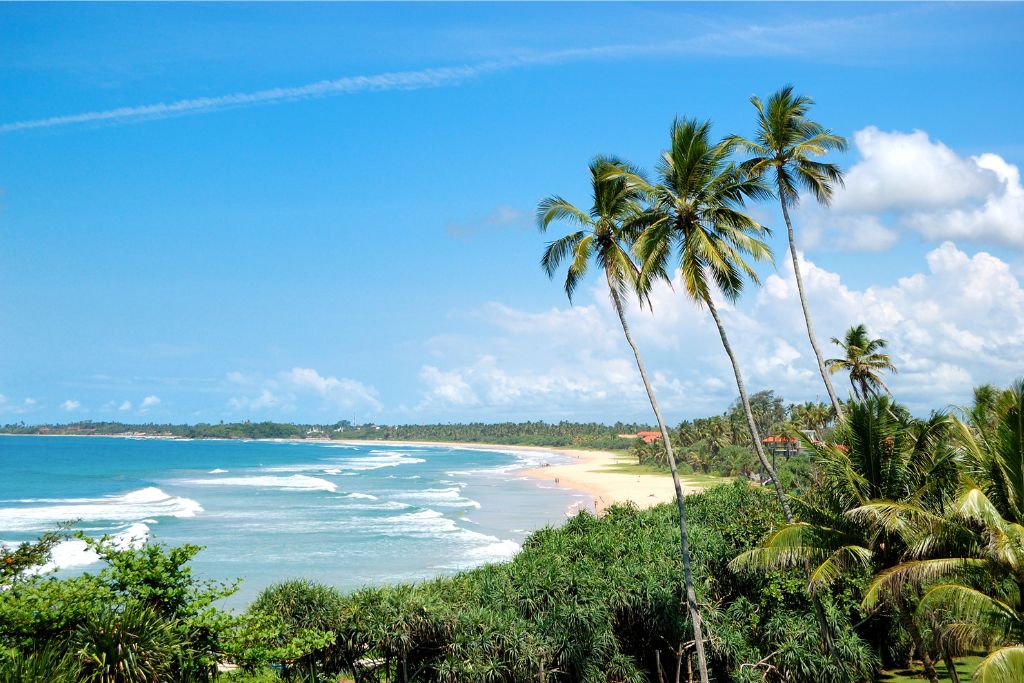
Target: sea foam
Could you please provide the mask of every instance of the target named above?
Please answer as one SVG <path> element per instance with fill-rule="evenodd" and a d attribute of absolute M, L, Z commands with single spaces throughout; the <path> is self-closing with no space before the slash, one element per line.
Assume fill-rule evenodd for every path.
<path fill-rule="evenodd" d="M 12 531 L 40 531 L 49 529 L 61 522 L 69 520 L 125 522 L 133 522 L 147 518 L 172 517 L 182 518 L 193 517 L 204 509 L 197 501 L 187 498 L 169 495 L 155 487 L 147 487 L 123 494 L 95 498 L 27 499 L 15 501 L 21 503 L 50 503 L 46 505 L 0 508 L 0 529 Z"/>
<path fill-rule="evenodd" d="M 395 494 L 395 498 L 406 500 L 422 501 L 431 505 L 450 507 L 470 507 L 480 509 L 480 503 L 462 496 L 460 486 L 441 489 L 426 489 L 419 491 L 404 492 Z"/>
<path fill-rule="evenodd" d="M 227 477 L 220 477 L 209 479 L 196 479 L 182 480 L 184 484 L 204 486 L 239 486 L 288 490 L 304 490 L 333 492 L 337 491 L 337 485 L 324 479 L 299 474 L 288 476 L 276 476 L 262 475 Z"/>
<path fill-rule="evenodd" d="M 50 561 L 34 570 L 33 573 L 44 574 L 54 570 L 74 568 L 87 566 L 100 560 L 99 555 L 82 540 L 78 539 L 69 539 L 58 544 L 52 549 Z M 139 522 L 131 525 L 123 531 L 110 537 L 110 542 L 114 547 L 121 550 L 142 548 L 148 538 L 150 530 L 147 524 Z"/>

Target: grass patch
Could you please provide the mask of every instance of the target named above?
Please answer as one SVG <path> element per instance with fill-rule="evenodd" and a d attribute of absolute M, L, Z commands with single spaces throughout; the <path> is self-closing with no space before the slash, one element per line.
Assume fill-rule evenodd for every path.
<path fill-rule="evenodd" d="M 927 680 L 922 667 L 913 669 L 902 669 L 883 671 L 879 673 L 877 680 L 881 683 L 920 683 Z M 954 658 L 954 663 L 961 683 L 969 683 L 974 670 L 982 660 L 984 656 L 967 656 Z M 952 681 L 943 663 L 938 661 L 936 668 L 939 680 L 943 682 Z"/>
<path fill-rule="evenodd" d="M 671 477 L 670 471 L 649 465 L 639 465 L 631 456 L 625 456 L 617 459 L 615 463 L 603 467 L 598 471 L 618 474 L 639 475 L 653 475 Z M 732 482 L 733 478 L 700 473 L 686 474 L 680 473 L 680 478 L 683 482 L 691 485 L 710 486 Z"/>

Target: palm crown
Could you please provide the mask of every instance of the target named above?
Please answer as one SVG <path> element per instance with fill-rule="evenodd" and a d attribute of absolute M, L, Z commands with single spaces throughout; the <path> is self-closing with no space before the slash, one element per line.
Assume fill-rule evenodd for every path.
<path fill-rule="evenodd" d="M 650 289 L 641 282 L 640 271 L 631 254 L 631 246 L 637 234 L 642 228 L 645 213 L 641 204 L 643 192 L 625 179 L 625 174 L 639 177 L 638 172 L 616 158 L 599 156 L 590 164 L 593 204 L 589 211 L 583 211 L 561 197 L 553 196 L 542 200 L 538 206 L 537 221 L 541 230 L 545 232 L 552 222 L 563 221 L 578 227 L 579 229 L 549 243 L 542 256 L 541 265 L 549 277 L 553 277 L 563 262 L 570 260 L 564 287 L 569 300 L 593 261 L 604 271 L 610 287 L 621 296 L 633 289 L 644 299 Z"/>
<path fill-rule="evenodd" d="M 855 395 L 864 400 L 870 395 L 878 395 L 881 389 L 888 393 L 888 389 L 881 378 L 880 371 L 886 370 L 896 372 L 889 355 L 881 351 L 887 347 L 886 339 L 870 339 L 864 324 L 848 328 L 843 339 L 832 338 L 832 342 L 844 350 L 846 355 L 842 358 L 833 358 L 825 361 L 830 373 L 834 374 L 841 371 L 847 371 Z"/>
<path fill-rule="evenodd" d="M 842 172 L 836 164 L 813 161 L 810 157 L 823 155 L 831 151 L 846 151 L 847 141 L 819 124 L 806 118 L 808 111 L 814 100 L 806 96 L 794 96 L 792 85 L 787 85 L 769 97 L 766 104 L 755 96 L 750 99 L 757 111 L 757 129 L 753 141 L 734 135 L 729 139 L 753 156 L 742 164 L 743 169 L 757 177 L 771 172 L 780 198 L 785 205 L 792 206 L 798 204 L 800 188 L 810 191 L 821 204 L 828 204 L 831 200 L 834 184 L 843 185 Z"/>
<path fill-rule="evenodd" d="M 630 182 L 650 196 L 654 206 L 645 218 L 636 249 L 644 264 L 641 281 L 667 277 L 668 263 L 674 247 L 678 250 L 683 284 L 689 296 L 700 304 L 707 301 L 711 293 L 711 280 L 728 299 L 735 300 L 742 290 L 745 278 L 758 282 L 758 276 L 745 259 L 771 260 L 771 249 L 760 239 L 768 234 L 768 230 L 742 211 L 743 201 L 748 198 L 759 199 L 770 195 L 761 181 L 746 174 L 728 160 L 732 147 L 729 143 L 711 143 L 709 123 L 686 118 L 675 120 L 671 130 L 671 148 L 663 153 L 657 170 L 659 183 L 653 186 L 634 175 Z"/>

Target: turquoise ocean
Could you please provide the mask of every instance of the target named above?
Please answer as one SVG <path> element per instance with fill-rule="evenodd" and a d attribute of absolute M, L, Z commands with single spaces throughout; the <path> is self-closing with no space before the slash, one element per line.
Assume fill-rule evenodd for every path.
<path fill-rule="evenodd" d="M 119 544 L 137 544 L 149 539 L 173 545 L 192 543 L 206 547 L 193 562 L 196 575 L 219 580 L 244 579 L 240 591 L 226 602 L 231 608 L 243 607 L 268 585 L 287 578 L 305 577 L 345 589 L 430 578 L 513 556 L 530 530 L 564 521 L 570 512 L 591 506 L 588 495 L 522 476 L 523 469 L 567 461 L 564 455 L 547 452 L 391 444 L 359 445 L 330 442 L 293 442 L 0 436 L 0 541 L 7 544 L 32 539 L 63 521 L 78 520 L 76 527 L 91 535 L 111 534 Z M 55 549 L 53 562 L 63 573 L 101 568 L 82 542 L 71 539 Z"/>

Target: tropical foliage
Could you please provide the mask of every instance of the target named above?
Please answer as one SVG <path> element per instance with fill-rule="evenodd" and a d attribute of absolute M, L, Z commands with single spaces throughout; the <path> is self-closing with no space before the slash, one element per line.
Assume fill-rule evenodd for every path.
<path fill-rule="evenodd" d="M 880 376 L 881 371 L 897 372 L 888 354 L 883 352 L 887 345 L 887 340 L 879 338 L 875 339 L 870 338 L 864 325 L 860 324 L 848 329 L 842 340 L 834 337 L 830 340 L 844 351 L 844 357 L 827 359 L 826 366 L 831 374 L 843 371 L 849 373 L 849 378 L 855 397 L 864 400 L 871 396 L 878 396 L 883 391 L 891 393 Z"/>
<path fill-rule="evenodd" d="M 809 340 L 816 358 L 820 374 L 836 414 L 842 416 L 842 409 L 830 380 L 818 345 L 806 299 L 793 226 L 789 210 L 800 202 L 800 189 L 810 193 L 821 204 L 826 205 L 831 201 L 834 185 L 843 183 L 843 174 L 838 165 L 812 159 L 833 151 L 845 151 L 847 140 L 807 117 L 813 102 L 811 98 L 794 94 L 793 87 L 786 85 L 763 102 L 756 95 L 750 100 L 756 111 L 756 132 L 752 139 L 732 135 L 730 141 L 751 155 L 741 167 L 755 177 L 767 176 L 773 186 L 781 208 L 786 226 L 794 273 Z"/>
<path fill-rule="evenodd" d="M 660 431 L 674 485 L 680 535 L 680 548 L 688 614 L 693 628 L 696 656 L 701 683 L 708 683 L 708 665 L 704 647 L 700 610 L 695 597 L 683 493 L 669 433 L 638 347 L 633 339 L 625 314 L 625 297 L 636 294 L 641 304 L 648 303 L 653 276 L 637 266 L 633 249 L 641 230 L 661 219 L 656 213 L 645 210 L 641 203 L 648 191 L 638 172 L 621 161 L 613 158 L 597 157 L 590 165 L 592 206 L 586 213 L 559 196 L 548 197 L 539 204 L 537 212 L 538 227 L 545 232 L 553 222 L 567 223 L 578 229 L 549 243 L 541 259 L 541 265 L 549 277 L 553 277 L 563 262 L 569 262 L 564 285 L 569 300 L 593 262 L 603 273 L 614 309 L 619 319 L 625 338 L 633 353 L 640 376 Z"/>
<path fill-rule="evenodd" d="M 235 587 L 197 579 L 188 567 L 197 546 L 124 548 L 82 536 L 106 565 L 97 573 L 58 577 L 44 573 L 53 549 L 71 533 L 66 527 L 15 547 L 0 546 L 0 683 L 209 681 L 225 661 L 243 667 L 231 680 L 265 683 L 281 679 L 326 682 L 350 675 L 356 683 L 462 682 L 617 683 L 711 680 L 762 683 L 876 680 L 880 666 L 917 666 L 935 683 L 942 667 L 956 680 L 955 658 L 970 654 L 981 657 L 972 677 L 980 683 L 1024 681 L 1024 379 L 1005 389 L 986 384 L 975 389 L 973 406 L 917 418 L 892 395 L 881 374 L 896 371 L 883 339 L 872 339 L 863 324 L 832 340 L 844 354 L 823 360 L 807 304 L 790 212 L 804 191 L 826 206 L 843 171 L 817 157 L 845 149 L 847 141 L 808 117 L 812 101 L 786 86 L 763 102 L 757 97 L 754 136 L 711 140 L 709 123 L 679 118 L 653 178 L 615 157 L 597 157 L 590 166 L 591 205 L 584 210 L 556 195 L 537 207 L 540 229 L 570 228 L 547 245 L 540 265 L 552 278 L 564 267 L 564 290 L 571 299 L 591 269 L 603 276 L 662 438 L 646 443 L 621 438 L 646 426 L 532 422 L 491 425 L 284 425 L 270 422 L 185 426 L 86 422 L 42 427 L 6 426 L 13 433 L 166 434 L 176 436 L 413 439 L 633 448 L 639 463 L 671 470 L 677 500 L 647 510 L 615 505 L 599 518 L 582 511 L 561 527 L 536 530 L 513 560 L 421 583 L 370 587 L 347 593 L 303 579 L 267 588 L 243 615 L 228 614 L 216 606 Z M 766 228 L 747 214 L 744 203 L 774 196 L 781 207 L 806 328 L 830 402 L 789 405 L 768 389 L 749 394 L 717 307 L 759 279 L 753 264 L 771 260 Z M 740 395 L 724 414 L 688 420 L 669 431 L 627 320 L 631 305 L 648 306 L 659 281 L 674 281 L 677 269 L 682 292 L 714 319 Z M 736 481 L 683 499 L 679 471 L 735 475 Z M 828 376 L 848 372 L 854 399 L 841 403 Z M 771 481 L 775 494 L 752 482 Z"/>

